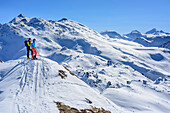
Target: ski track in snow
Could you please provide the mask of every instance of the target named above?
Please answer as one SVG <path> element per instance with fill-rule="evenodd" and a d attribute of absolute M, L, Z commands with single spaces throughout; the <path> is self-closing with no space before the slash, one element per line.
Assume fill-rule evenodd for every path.
<path fill-rule="evenodd" d="M 16 93 L 16 98 L 15 96 L 16 103 L 15 103 L 18 109 L 18 112 L 21 113 L 31 110 L 33 111 L 30 111 L 36 113 L 41 112 L 41 109 L 43 108 L 39 108 L 39 105 L 43 104 L 42 98 L 46 96 L 45 85 L 46 82 L 45 81 L 46 77 L 45 66 L 43 61 L 34 61 L 28 60 L 30 61 L 25 61 L 25 63 L 22 75 L 20 80 L 18 89 Z M 31 66 L 26 65 L 29 64 L 26 62 L 35 62 L 30 64 L 29 65 Z M 29 105 L 24 105 L 27 104 L 30 103 L 29 107 L 31 107 L 29 108 L 26 108 L 26 106 L 28 107 L 28 106 Z M 23 102 L 23 100 L 26 101 L 28 102 Z M 45 110 L 44 108 L 43 110 Z M 27 90 L 29 91 L 26 91 Z"/>
<path fill-rule="evenodd" d="M 56 100 L 63 101 L 72 106 L 81 106 L 87 108 L 91 106 L 87 105 L 83 105 L 87 103 L 86 102 L 85 100 L 79 100 L 79 98 L 83 99 L 87 98 L 91 98 L 94 103 L 94 105 L 98 105 L 98 104 L 103 106 L 102 103 L 103 102 L 108 106 L 109 105 L 108 109 L 115 109 L 112 111 L 119 112 L 120 108 L 114 104 L 106 98 L 104 98 L 92 89 L 89 90 L 90 87 L 79 79 L 73 76 L 74 80 L 70 79 L 66 80 L 60 78 L 60 76 L 56 79 L 52 77 L 52 79 L 48 73 L 52 73 L 54 72 L 49 72 L 51 67 L 50 66 L 46 60 L 25 60 L 20 63 L 19 62 L 20 68 L 21 70 L 22 68 L 22 72 L 20 76 L 18 81 L 18 85 L 16 87 L 16 92 L 11 101 L 13 103 L 12 108 L 10 111 L 17 113 L 51 113 L 56 111 L 57 113 L 57 108 L 54 102 L 52 101 Z M 91 96 L 93 95 L 97 95 L 97 98 L 92 99 Z M 12 71 L 13 71 L 19 68 L 15 66 Z M 82 94 L 86 97 L 82 97 L 81 95 Z M 78 95 L 76 96 L 74 98 L 74 95 Z M 78 102 L 76 101 L 80 102 L 82 103 L 76 103 Z M 69 89 L 72 88 L 73 86 L 73 89 Z M 89 91 L 86 90 L 88 89 Z M 83 92 L 85 91 L 86 93 Z M 81 93 L 80 95 L 78 94 Z M 98 102 L 100 103 L 95 103 Z"/>

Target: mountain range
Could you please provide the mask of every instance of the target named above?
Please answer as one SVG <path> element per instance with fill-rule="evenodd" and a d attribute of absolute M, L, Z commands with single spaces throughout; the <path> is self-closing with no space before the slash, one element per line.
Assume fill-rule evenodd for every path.
<path fill-rule="evenodd" d="M 78 112 L 82 113 L 86 112 L 119 113 L 142 112 L 140 113 L 157 112 L 162 113 L 170 111 L 169 105 L 170 101 L 170 70 L 170 56 L 169 43 L 166 41 L 162 41 L 163 37 L 168 39 L 169 34 L 162 31 L 155 33 L 153 29 L 145 34 L 141 34 L 138 30 L 133 31 L 129 34 L 121 35 L 113 31 L 102 32 L 101 34 L 78 22 L 65 18 L 57 21 L 53 20 L 46 20 L 42 18 L 34 17 L 26 17 L 22 14 L 21 14 L 8 23 L 2 24 L 0 26 L 0 59 L 3 63 L 0 63 L 0 112 L 5 113 L 20 113 L 24 112 L 33 113 L 47 113 L 67 111 L 75 113 Z M 26 59 L 26 49 L 24 43 L 29 38 L 36 39 L 36 47 L 38 60 Z M 138 40 L 141 40 L 139 44 Z"/>
<path fill-rule="evenodd" d="M 170 33 L 167 33 L 161 30 L 160 31 L 155 28 L 151 29 L 150 31 L 148 31 L 144 34 L 143 34 L 137 30 L 133 30 L 131 33 L 127 34 L 121 35 L 118 33 L 114 31 L 109 30 L 102 32 L 101 31 L 101 35 L 110 37 L 111 38 L 123 39 L 126 40 L 133 41 L 148 47 L 162 47 L 170 49 L 169 43 L 170 39 Z"/>

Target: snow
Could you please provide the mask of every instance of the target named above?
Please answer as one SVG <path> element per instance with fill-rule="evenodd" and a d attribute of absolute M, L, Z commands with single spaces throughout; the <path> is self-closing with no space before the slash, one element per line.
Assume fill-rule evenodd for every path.
<path fill-rule="evenodd" d="M 153 29 L 149 31 L 144 34 L 143 34 L 136 30 L 133 30 L 131 33 L 127 34 L 121 35 L 114 31 L 109 30 L 102 32 L 101 31 L 101 35 L 105 36 L 106 37 L 121 39 L 137 42 L 138 43 L 148 47 L 159 47 L 168 48 L 168 49 L 170 48 L 169 44 L 170 40 L 170 33 L 167 33 L 161 30 L 160 31 L 155 28 L 153 28 Z"/>
<path fill-rule="evenodd" d="M 112 89 L 110 88 L 105 91 L 103 95 L 111 100 L 118 105 L 127 109 L 131 111 L 132 112 L 137 112 L 141 111 L 145 113 L 154 112 L 164 113 L 168 112 L 169 108 L 169 101 L 166 101 L 170 99 L 166 98 L 169 95 L 163 95 L 159 92 L 153 92 L 153 90 L 148 88 L 144 86 L 142 87 L 138 87 L 137 84 L 130 84 L 130 87 L 126 87 L 119 89 Z M 145 90 L 148 92 L 143 92 L 143 90 Z M 137 89 L 137 93 L 136 91 Z M 143 96 L 144 95 L 146 96 Z"/>
<path fill-rule="evenodd" d="M 36 112 L 44 113 L 59 112 L 59 111 L 54 101 L 58 101 L 75 108 L 79 109 L 86 108 L 90 108 L 90 105 L 108 110 L 113 113 L 118 112 L 169 112 L 170 94 L 170 54 L 170 50 L 166 48 L 151 47 L 147 47 L 135 42 L 126 40 L 106 37 L 100 34 L 84 25 L 66 18 L 64 18 L 58 21 L 48 20 L 41 18 L 34 17 L 32 18 L 25 17 L 24 15 L 20 15 L 8 23 L 1 25 L 0 30 L 0 60 L 4 61 L 4 63 L 0 63 L 0 108 L 0 112 L 4 113 L 23 112 L 38 113 Z M 24 46 L 24 41 L 29 38 L 34 38 L 37 40 L 36 44 L 39 60 L 26 60 L 26 49 Z M 147 38 L 142 34 L 145 37 L 140 37 L 139 40 L 146 41 L 145 43 L 148 44 L 152 43 L 156 39 L 155 37 Z M 59 75 L 61 70 L 64 72 L 66 77 L 63 80 Z M 92 104 L 88 103 L 85 98 L 91 100 Z M 138 31 L 133 31 L 132 34 L 138 34 Z M 130 38 L 127 36 L 123 36 L 127 38 Z M 75 74 L 79 77 L 73 76 Z M 156 42 L 161 42 L 160 40 Z"/>
<path fill-rule="evenodd" d="M 116 112 L 118 112 L 119 107 L 95 91 L 89 86 L 85 83 L 76 77 L 71 75 L 64 67 L 55 62 L 48 59 L 42 58 L 42 60 L 30 60 L 20 59 L 16 62 L 17 61 L 10 61 L 0 65 L 5 65 L 6 68 L 3 67 L 3 70 L 8 69 L 11 67 L 14 67 L 1 79 L 0 90 L 3 92 L 0 96 L 0 102 L 1 112 L 30 112 L 34 113 L 39 112 L 43 113 L 52 112 L 57 112 L 57 108 L 54 102 L 52 101 L 59 101 L 76 108 L 90 108 L 90 105 L 85 101 L 85 97 L 89 99 L 93 102 L 92 105 L 98 107 L 102 107 L 109 110 Z M 64 70 L 67 76 L 65 79 L 61 79 L 61 77 L 57 75 L 59 70 Z M 9 67 L 9 63 L 13 65 Z M 8 108 L 11 107 L 10 109 Z"/>

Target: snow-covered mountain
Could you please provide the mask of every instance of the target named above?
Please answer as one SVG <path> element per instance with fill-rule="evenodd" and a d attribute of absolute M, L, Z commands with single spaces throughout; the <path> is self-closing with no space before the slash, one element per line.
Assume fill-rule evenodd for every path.
<path fill-rule="evenodd" d="M 143 36 L 139 37 L 138 37 L 133 41 L 136 42 L 137 42 L 145 46 L 150 47 L 159 47 L 170 48 L 170 46 L 166 44 L 170 41 L 170 33 L 165 33 L 165 32 L 161 30 L 159 31 L 155 28 L 147 32 Z"/>
<path fill-rule="evenodd" d="M 119 39 L 129 40 L 130 41 L 134 39 L 134 37 L 131 37 L 129 34 L 129 37 L 125 35 L 122 35 L 116 32 L 116 31 L 111 30 L 107 30 L 100 33 L 100 34 L 104 36 L 105 37 L 107 37 Z"/>
<path fill-rule="evenodd" d="M 136 42 L 143 45 L 147 47 L 157 47 L 170 48 L 169 45 L 167 45 L 166 44 L 170 41 L 170 33 L 167 33 L 161 30 L 160 31 L 155 28 L 153 28 L 153 29 L 149 31 L 144 34 L 143 34 L 136 30 L 133 30 L 131 33 L 122 35 L 116 33 L 115 31 L 113 32 L 109 31 L 111 32 L 103 32 L 100 34 L 104 36 L 107 37 L 105 36 L 112 38 L 122 39 Z M 167 46 L 163 46 L 165 45 L 166 45 Z"/>
<path fill-rule="evenodd" d="M 133 41 L 139 43 L 147 47 L 160 47 L 169 48 L 169 46 L 162 46 L 164 45 L 170 41 L 170 36 L 158 36 L 154 37 L 144 37 L 146 38 L 142 37 L 137 38 Z"/>
<path fill-rule="evenodd" d="M 139 32 L 140 31 L 134 30 L 130 33 L 123 36 L 125 36 L 129 37 L 129 38 L 131 41 L 139 37 L 140 37 L 144 36 Z"/>
<path fill-rule="evenodd" d="M 170 100 L 170 89 L 169 85 L 170 81 L 170 53 L 169 49 L 153 47 L 145 47 L 135 42 L 125 40 L 106 37 L 100 34 L 84 25 L 66 18 L 64 18 L 58 21 L 48 20 L 36 17 L 30 18 L 21 14 L 8 23 L 1 25 L 0 30 L 0 60 L 5 62 L 0 64 L 0 108 L 4 108 L 0 112 L 30 112 L 34 113 L 41 112 L 60 112 L 55 102 L 60 102 L 73 108 L 78 110 L 87 109 L 92 109 L 92 106 L 98 108 L 102 108 L 113 113 L 118 112 L 167 112 L 170 110 L 169 106 Z M 35 38 L 37 41 L 36 46 L 37 44 L 38 57 L 41 60 L 26 60 L 26 49 L 24 46 L 24 41 L 29 38 Z"/>
<path fill-rule="evenodd" d="M 109 36 L 110 38 L 114 38 L 121 39 L 122 37 L 120 34 L 115 31 L 107 30 L 100 33 L 100 34 L 105 36 Z"/>
<path fill-rule="evenodd" d="M 138 31 L 136 30 L 133 30 L 131 33 L 122 35 L 118 33 L 115 31 L 110 30 L 106 30 L 106 31 L 99 33 L 102 35 L 106 37 L 114 38 L 118 39 L 122 39 L 132 41 L 137 38 L 140 37 L 145 36 Z"/>
<path fill-rule="evenodd" d="M 153 28 L 153 29 L 145 33 L 146 34 L 150 35 L 148 34 L 152 35 L 165 36 L 170 35 L 170 33 L 165 33 L 164 31 L 160 30 L 160 31 L 155 28 Z"/>

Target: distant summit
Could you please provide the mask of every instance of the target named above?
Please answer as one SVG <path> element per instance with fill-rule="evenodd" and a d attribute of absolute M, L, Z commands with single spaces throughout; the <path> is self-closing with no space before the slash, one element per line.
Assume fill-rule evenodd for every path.
<path fill-rule="evenodd" d="M 160 31 L 155 28 L 151 29 L 150 31 L 146 32 L 146 34 L 159 35 L 164 36 L 162 35 L 166 36 L 164 35 L 169 35 L 169 33 L 167 33 L 162 30 L 160 30 Z"/>
<path fill-rule="evenodd" d="M 101 31 L 101 35 L 110 37 L 111 38 L 123 39 L 131 41 L 135 39 L 136 38 L 143 36 L 138 30 L 133 30 L 131 33 L 123 35 L 120 34 L 115 31 L 111 30 L 107 30 L 102 32 Z"/>
<path fill-rule="evenodd" d="M 144 36 L 137 30 L 133 30 L 131 33 L 124 35 L 130 38 L 132 40 L 136 39 L 136 38 Z"/>
<path fill-rule="evenodd" d="M 138 30 L 134 30 L 130 33 L 133 34 L 141 34 Z"/>
<path fill-rule="evenodd" d="M 115 31 L 111 30 L 107 30 L 102 32 L 101 31 L 101 35 L 107 36 L 105 35 L 107 35 L 111 38 L 118 38 L 119 39 L 123 37 L 118 33 Z"/>
<path fill-rule="evenodd" d="M 107 30 L 103 32 L 101 32 L 101 35 L 112 38 L 122 39 L 136 42 L 143 45 L 149 47 L 147 46 L 154 47 L 160 47 L 169 48 L 170 37 L 170 33 L 167 33 L 162 30 L 160 30 L 160 31 L 155 28 L 152 29 L 144 34 L 143 34 L 137 30 L 134 30 L 128 34 L 124 34 L 124 35 L 119 34 L 115 31 L 111 30 Z"/>
<path fill-rule="evenodd" d="M 143 37 L 138 37 L 133 41 L 139 43 L 145 46 L 156 47 L 160 47 L 169 48 L 170 36 L 170 34 L 168 33 L 163 32 L 165 31 L 160 30 L 160 31 L 155 28 L 154 28 L 149 31 L 145 33 L 147 34 L 143 34 Z"/>
<path fill-rule="evenodd" d="M 146 32 L 145 34 L 153 34 L 157 32 L 158 32 L 156 28 L 155 28 L 151 29 L 151 30 Z"/>

